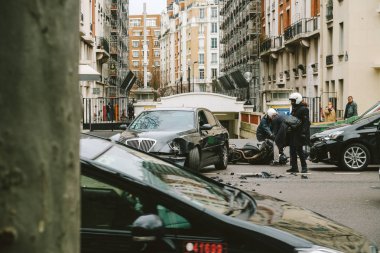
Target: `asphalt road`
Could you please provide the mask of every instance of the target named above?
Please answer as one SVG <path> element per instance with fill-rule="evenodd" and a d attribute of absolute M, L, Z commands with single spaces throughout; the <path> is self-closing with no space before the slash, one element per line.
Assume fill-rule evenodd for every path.
<path fill-rule="evenodd" d="M 226 171 L 216 171 L 212 168 L 203 170 L 203 174 L 220 181 L 234 185 L 246 190 L 252 190 L 262 194 L 269 195 L 289 202 L 293 204 L 307 208 L 352 228 L 363 234 L 380 246 L 380 184 L 378 170 L 377 168 L 370 168 L 366 171 L 358 173 L 351 173 L 340 170 L 336 167 L 319 164 L 310 164 L 307 179 L 301 178 L 301 175 L 294 175 L 285 172 L 290 166 L 282 166 L 274 167 L 270 166 L 241 164 L 235 165 L 230 164 Z M 274 178 L 258 178 L 263 171 L 271 174 Z"/>
<path fill-rule="evenodd" d="M 306 179 L 301 178 L 301 175 L 293 175 L 285 172 L 290 166 L 279 166 L 275 167 L 262 165 L 236 164 L 237 165 L 230 164 L 226 170 L 222 171 L 217 171 L 211 167 L 204 169 L 202 173 L 217 180 L 237 186 L 245 190 L 253 190 L 259 193 L 272 196 L 309 209 L 321 214 L 338 222 L 354 229 L 363 234 L 380 246 L 380 184 L 378 171 L 378 167 L 373 167 L 363 172 L 353 173 L 340 170 L 336 167 L 323 164 L 315 164 L 309 163 L 309 173 Z M 90 133 L 105 137 L 110 137 L 120 131 L 94 131 Z M 264 171 L 272 174 L 273 178 L 259 178 L 254 176 Z M 248 140 L 235 140 L 234 142 L 239 146 Z"/>

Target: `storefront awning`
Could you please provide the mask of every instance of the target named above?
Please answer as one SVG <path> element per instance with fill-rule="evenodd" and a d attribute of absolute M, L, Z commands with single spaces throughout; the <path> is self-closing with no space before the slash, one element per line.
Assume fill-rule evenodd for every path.
<path fill-rule="evenodd" d="M 239 70 L 232 72 L 231 75 L 236 84 L 239 88 L 246 88 L 250 85 L 249 84 L 242 74 Z"/>
<path fill-rule="evenodd" d="M 98 72 L 94 69 L 91 66 L 82 64 L 83 65 L 79 65 L 79 81 L 99 81 L 101 76 L 99 72 Z"/>
<path fill-rule="evenodd" d="M 131 89 L 132 88 L 134 83 L 136 82 L 137 78 L 132 71 L 129 71 L 127 74 L 120 87 L 120 89 L 125 89 L 126 93 L 128 93 Z"/>

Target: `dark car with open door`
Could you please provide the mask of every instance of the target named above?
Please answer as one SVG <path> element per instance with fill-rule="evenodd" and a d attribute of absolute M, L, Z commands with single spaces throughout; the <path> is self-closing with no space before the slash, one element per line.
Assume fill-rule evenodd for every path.
<path fill-rule="evenodd" d="M 80 141 L 81 161 L 81 253 L 100 253 L 151 252 L 180 253 L 184 252 L 205 253 L 294 253 L 298 252 L 307 253 L 377 253 L 377 247 L 361 235 L 351 229 L 303 208 L 294 206 L 281 200 L 251 192 L 246 192 L 234 187 L 222 184 L 193 171 L 168 162 L 158 157 L 121 144 L 91 136 L 83 135 Z"/>

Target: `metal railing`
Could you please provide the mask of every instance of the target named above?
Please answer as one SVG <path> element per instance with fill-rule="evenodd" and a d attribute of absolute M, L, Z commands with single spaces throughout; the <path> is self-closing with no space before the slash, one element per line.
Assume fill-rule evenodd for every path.
<path fill-rule="evenodd" d="M 286 41 L 292 39 L 298 35 L 310 33 L 320 29 L 320 17 L 312 17 L 314 18 L 306 19 L 302 19 L 293 24 L 284 30 L 284 38 Z"/>

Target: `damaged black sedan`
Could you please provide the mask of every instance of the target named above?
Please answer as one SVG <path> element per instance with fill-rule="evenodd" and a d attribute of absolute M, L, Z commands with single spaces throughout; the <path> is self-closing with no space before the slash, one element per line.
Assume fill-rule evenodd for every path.
<path fill-rule="evenodd" d="M 139 115 L 119 137 L 119 141 L 128 145 L 144 151 L 155 154 L 163 158 L 197 171 L 204 167 L 214 164 L 216 169 L 226 169 L 228 162 L 228 146 L 229 137 L 228 132 L 215 117 L 210 111 L 204 108 L 157 108 L 144 111 Z"/>

